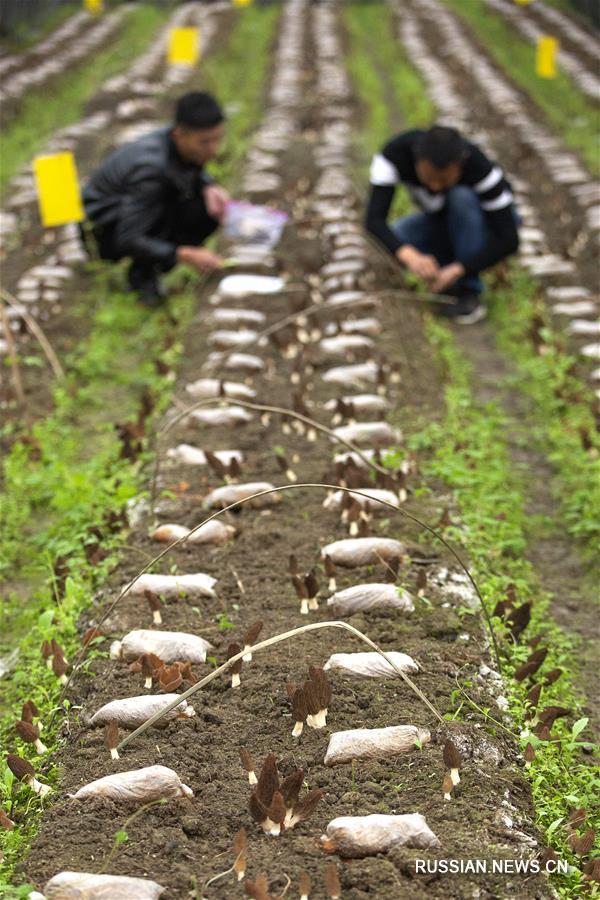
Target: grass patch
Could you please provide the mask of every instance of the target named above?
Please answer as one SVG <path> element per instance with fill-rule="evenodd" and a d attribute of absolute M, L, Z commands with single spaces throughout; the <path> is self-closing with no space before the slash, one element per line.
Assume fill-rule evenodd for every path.
<path fill-rule="evenodd" d="M 583 95 L 569 76 L 559 71 L 556 78 L 551 80 L 539 78 L 535 72 L 535 59 L 536 49 L 523 38 L 495 12 L 489 9 L 483 0 L 445 0 L 446 4 L 465 22 L 470 26 L 485 50 L 500 68 L 504 70 L 520 89 L 526 92 L 543 113 L 549 125 L 571 148 L 579 153 L 590 172 L 597 178 L 600 174 L 599 133 L 599 118 L 597 106 Z"/>
<path fill-rule="evenodd" d="M 127 13 L 119 32 L 107 47 L 96 52 L 69 71 L 52 82 L 52 88 L 34 92 L 25 96 L 17 115 L 4 130 L 2 141 L 2 151 L 0 169 L 0 198 L 4 197 L 7 185 L 11 178 L 39 152 L 55 131 L 74 123 L 82 117 L 87 103 L 98 90 L 104 80 L 126 69 L 135 57 L 142 53 L 168 16 L 168 8 L 147 2 L 134 5 Z"/>
<path fill-rule="evenodd" d="M 590 558 L 594 558 L 600 536 L 600 441 L 593 412 L 594 399 L 592 392 L 577 376 L 577 359 L 568 352 L 565 339 L 554 328 L 538 284 L 526 272 L 515 265 L 511 265 L 507 282 L 497 280 L 491 291 L 491 314 L 499 347 L 515 366 L 519 389 L 532 399 L 534 412 L 534 425 L 543 442 L 547 457 L 555 467 L 560 485 L 560 500 L 563 526 L 587 549 Z M 532 335 L 540 335 L 542 352 L 536 352 Z"/>
<path fill-rule="evenodd" d="M 493 621 L 500 644 L 513 733 L 522 750 L 531 742 L 537 754 L 529 772 L 538 823 L 548 842 L 574 867 L 567 875 L 556 876 L 554 882 L 561 897 L 579 898 L 582 891 L 581 861 L 570 850 L 564 825 L 573 808 L 586 807 L 589 823 L 597 819 L 600 779 L 584 752 L 594 748 L 586 740 L 587 719 L 580 714 L 581 701 L 576 690 L 576 644 L 554 623 L 549 610 L 551 596 L 541 591 L 535 572 L 526 557 L 528 518 L 525 511 L 526 473 L 515 472 L 507 451 L 505 434 L 514 425 L 495 404 L 477 405 L 471 389 L 471 370 L 445 324 L 430 318 L 427 324 L 428 339 L 435 346 L 445 374 L 446 419 L 409 438 L 410 447 L 430 453 L 422 466 L 425 477 L 440 478 L 453 490 L 460 511 L 461 525 L 448 527 L 444 535 L 468 554 L 472 570 L 490 614 L 499 600 L 505 597 L 510 584 L 515 586 L 519 603 L 532 601 L 532 619 L 521 642 L 515 642 L 499 617 Z M 572 715 L 555 723 L 552 741 L 541 741 L 532 733 L 526 694 L 532 684 L 511 679 L 516 668 L 523 664 L 532 650 L 527 641 L 538 634 L 549 651 L 536 681 L 541 681 L 544 672 L 560 666 L 564 674 L 553 684 L 544 688 L 540 708 L 553 704 L 570 709 Z M 466 680 L 455 693 L 456 715 L 470 706 L 469 684 Z M 478 709 L 492 730 L 502 726 L 500 711 Z"/>

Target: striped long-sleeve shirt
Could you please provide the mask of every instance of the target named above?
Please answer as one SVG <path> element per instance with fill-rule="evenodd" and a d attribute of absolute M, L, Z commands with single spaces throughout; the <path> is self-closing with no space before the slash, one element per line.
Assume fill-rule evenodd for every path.
<path fill-rule="evenodd" d="M 404 184 L 415 202 L 423 212 L 430 214 L 442 214 L 446 203 L 445 193 L 431 193 L 418 179 L 415 166 L 415 146 L 423 131 L 413 130 L 396 136 L 373 158 L 370 175 L 371 191 L 366 214 L 366 228 L 394 254 L 402 244 L 386 223 L 397 184 Z M 467 274 L 485 270 L 518 249 L 518 235 L 511 187 L 501 167 L 493 162 L 473 143 L 465 140 L 465 152 L 459 184 L 471 188 L 478 197 L 488 225 L 488 238 L 480 252 L 471 258 L 456 260 L 464 265 Z"/>

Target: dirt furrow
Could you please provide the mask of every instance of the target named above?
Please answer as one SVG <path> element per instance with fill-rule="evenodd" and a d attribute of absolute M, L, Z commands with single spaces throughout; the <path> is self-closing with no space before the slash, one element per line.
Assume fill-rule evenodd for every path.
<path fill-rule="evenodd" d="M 219 678 L 194 696 L 195 716 L 140 735 L 113 762 L 88 717 L 108 700 L 140 694 L 143 680 L 122 661 L 97 658 L 77 673 L 69 691 L 74 712 L 64 724 L 66 743 L 57 760 L 62 770 L 60 795 L 47 814 L 23 873 L 38 885 L 61 868 L 148 876 L 166 886 L 168 898 L 196 896 L 230 898 L 244 895 L 232 872 L 201 890 L 204 882 L 233 863 L 232 837 L 242 825 L 249 833 L 248 875 L 267 872 L 270 893 L 279 893 L 307 870 L 321 898 L 326 858 L 318 840 L 330 820 L 342 815 L 421 813 L 441 842 L 441 849 L 422 851 L 400 846 L 368 859 L 335 859 L 345 898 L 449 897 L 448 884 L 437 875 L 415 876 L 416 858 L 472 857 L 511 859 L 537 844 L 530 796 L 514 741 L 500 727 L 492 732 L 474 712 L 443 727 L 401 679 L 361 679 L 351 672 L 329 672 L 332 694 L 326 731 L 307 728 L 295 739 L 285 682 L 303 683 L 309 664 L 322 666 L 333 652 L 357 652 L 362 646 L 344 634 L 327 630 L 272 647 L 242 668 L 240 689 L 231 689 L 228 677 Z M 256 392 L 255 402 L 303 410 L 328 426 L 333 419 L 329 401 L 371 391 L 377 412 L 357 417 L 365 423 L 384 417 L 384 427 L 405 426 L 424 396 L 434 405 L 441 400 L 431 353 L 424 341 L 418 313 L 380 302 L 377 291 L 386 280 L 360 232 L 360 203 L 347 183 L 350 131 L 349 87 L 340 60 L 336 18 L 330 8 L 309 10 L 304 0 L 291 0 L 284 11 L 269 108 L 254 145 L 245 185 L 254 196 L 274 182 L 293 221 L 272 260 L 256 261 L 258 271 L 284 277 L 284 288 L 273 294 L 229 294 L 226 278 L 211 297 L 202 296 L 203 309 L 189 334 L 179 381 L 179 408 L 208 387 L 197 380 L 218 373 Z M 348 522 L 323 506 L 325 491 L 303 488 L 283 493 L 279 502 L 259 509 L 240 506 L 228 519 L 238 536 L 225 545 L 192 544 L 177 547 L 160 563 L 160 572 L 204 572 L 216 578 L 216 598 L 191 599 L 181 596 L 161 605 L 163 629 L 195 633 L 212 642 L 211 661 L 224 661 L 231 641 L 260 619 L 263 639 L 307 622 L 289 579 L 289 556 L 294 553 L 301 573 L 315 568 L 322 600 L 308 621 L 330 620 L 320 550 L 326 543 L 348 536 Z M 398 539 L 406 545 L 398 583 L 415 597 L 412 614 L 386 607 L 357 612 L 348 621 L 386 649 L 407 653 L 418 662 L 417 686 L 442 714 L 449 708 L 457 683 L 467 681 L 475 704 L 494 707 L 498 687 L 478 616 L 459 617 L 459 609 L 476 601 L 462 571 L 406 517 L 387 511 L 362 520 L 374 536 Z M 204 518 L 203 499 L 223 481 L 210 467 L 183 462 L 182 444 L 213 452 L 234 449 L 243 454 L 238 481 L 282 483 L 281 457 L 301 482 L 337 481 L 341 471 L 333 465 L 334 444 L 285 417 L 246 411 L 246 424 L 210 424 L 210 417 L 190 415 L 169 430 L 159 479 L 163 494 L 153 509 L 139 505 L 130 551 L 81 627 L 92 625 L 158 546 L 148 535 L 159 522 L 192 527 Z M 322 789 L 325 794 L 312 817 L 278 838 L 263 835 L 248 811 L 250 788 L 238 757 L 242 745 L 258 764 L 272 751 L 284 776 L 302 766 L 305 789 Z M 193 798 L 148 807 L 132 821 L 136 805 L 100 799 L 72 800 L 67 796 L 95 777 L 159 763 L 171 767 L 194 792 Z M 324 757 L 331 731 L 403 724 L 429 729 L 433 738 L 404 756 L 326 767 Z M 248 335 L 223 336 L 222 315 L 263 314 L 259 330 L 317 302 L 318 309 L 267 344 L 252 345 L 257 373 L 242 359 L 214 360 L 209 354 L 233 343 L 241 351 Z M 102 627 L 111 639 L 153 622 L 145 601 L 128 593 Z M 450 733 L 463 756 L 462 781 L 451 802 L 442 800 L 442 745 Z M 401 451 L 410 494 L 405 508 L 431 522 L 447 500 L 434 492 L 426 501 L 413 495 L 419 481 L 411 455 Z M 454 880 L 452 897 L 472 897 L 475 890 L 497 897 L 511 885 L 501 875 L 487 874 Z M 376 564 L 359 570 L 337 569 L 337 589 L 387 579 L 390 565 Z M 551 897 L 552 892 L 541 875 L 518 883 L 520 897 Z M 360 348 L 336 350 L 330 341 L 353 332 L 364 339 Z M 359 385 L 356 368 L 333 375 L 332 368 L 368 363 Z M 351 483 L 367 488 L 373 480 L 354 468 Z M 128 839 L 112 851 L 116 829 L 126 830 Z M 198 677 L 210 671 L 210 664 L 193 666 Z"/>

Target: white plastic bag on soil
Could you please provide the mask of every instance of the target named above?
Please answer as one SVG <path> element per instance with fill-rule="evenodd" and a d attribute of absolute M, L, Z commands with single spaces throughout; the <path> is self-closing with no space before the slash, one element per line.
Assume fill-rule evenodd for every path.
<path fill-rule="evenodd" d="M 235 537 L 236 529 L 232 526 L 215 519 L 206 523 L 193 531 L 184 526 L 176 524 L 164 524 L 156 528 L 152 534 L 152 540 L 164 543 L 169 543 L 187 536 L 187 544 L 223 544 Z"/>
<path fill-rule="evenodd" d="M 180 444 L 175 447 L 167 450 L 167 458 L 183 464 L 192 465 L 207 465 L 206 455 L 203 450 L 192 445 L 186 444 Z M 235 459 L 241 464 L 243 460 L 243 455 L 241 451 L 235 450 L 214 451 L 214 456 L 226 466 L 229 466 L 232 460 Z"/>
<path fill-rule="evenodd" d="M 321 553 L 323 560 L 327 554 L 335 564 L 351 568 L 364 565 L 374 564 L 404 555 L 405 547 L 401 542 L 394 539 L 375 537 L 366 537 L 362 538 L 349 538 L 333 542 L 322 548 Z"/>
<path fill-rule="evenodd" d="M 393 815 L 375 814 L 364 816 L 344 816 L 336 818 L 328 824 L 326 835 L 320 837 L 324 847 L 338 853 L 341 857 L 358 858 L 388 851 L 392 846 L 404 846 L 417 849 L 437 849 L 441 847 L 439 840 L 427 825 L 423 815 L 416 813 L 404 815 Z"/>
<path fill-rule="evenodd" d="M 198 409 L 190 413 L 188 420 L 195 424 L 200 424 L 204 426 L 227 426 L 232 427 L 238 425 L 247 423 L 252 420 L 253 414 L 242 407 L 236 406 L 224 406 L 217 408 Z"/>
<path fill-rule="evenodd" d="M 73 795 L 75 799 L 86 799 L 92 797 L 102 797 L 120 802 L 134 802 L 145 803 L 162 798 L 167 799 L 183 797 L 193 797 L 193 791 L 186 785 L 182 783 L 176 772 L 169 768 L 161 765 L 154 765 L 148 767 L 110 775 L 96 780 L 82 787 Z"/>
<path fill-rule="evenodd" d="M 143 596 L 145 591 L 149 590 L 156 594 L 169 598 L 176 598 L 183 594 L 189 597 L 214 597 L 215 593 L 213 589 L 218 579 L 204 573 L 198 573 L 178 575 L 166 575 L 146 573 L 139 577 L 132 587 L 130 592 L 131 596 Z"/>
<path fill-rule="evenodd" d="M 365 584 L 355 585 L 337 592 L 327 599 L 327 605 L 333 607 L 337 614 L 350 615 L 371 609 L 391 607 L 406 612 L 414 612 L 414 600 L 408 592 L 394 584 L 386 583 Z M 332 558 L 335 563 L 340 564 L 333 556 Z"/>
<path fill-rule="evenodd" d="M 178 695 L 170 693 L 155 695 L 144 695 L 114 700 L 103 705 L 90 719 L 92 725 L 103 725 L 115 720 L 119 727 L 134 729 L 172 702 L 177 699 Z M 195 709 L 183 699 L 180 704 L 165 715 L 161 721 L 165 722 L 175 718 L 189 718 L 195 716 Z"/>
<path fill-rule="evenodd" d="M 44 895 L 47 900 L 157 900 L 163 894 L 166 889 L 156 882 L 146 879 L 134 877 L 67 871 L 56 874 L 44 886 Z"/>
<path fill-rule="evenodd" d="M 322 375 L 322 380 L 325 382 L 343 385 L 345 387 L 355 387 L 360 388 L 368 384 L 376 383 L 378 375 L 378 366 L 374 361 L 354 365 L 334 367 L 325 371 Z"/>
<path fill-rule="evenodd" d="M 379 678 L 396 678 L 401 677 L 389 662 L 379 652 L 369 652 L 337 653 L 331 655 L 323 667 L 325 671 L 338 670 L 357 676 Z M 386 654 L 398 668 L 407 673 L 417 673 L 420 667 L 411 656 L 397 651 L 385 650 Z"/>
<path fill-rule="evenodd" d="M 114 641 L 111 645 L 110 652 L 111 658 L 122 659 L 126 661 L 134 661 L 144 654 L 153 653 L 166 663 L 170 663 L 177 660 L 195 663 L 205 663 L 207 651 L 213 648 L 211 644 L 197 635 L 180 632 L 157 631 L 148 629 L 138 629 L 128 633 L 121 641 Z"/>
<path fill-rule="evenodd" d="M 241 383 L 227 381 L 223 382 L 218 379 L 211 379 L 203 378 L 187 384 L 185 388 L 186 392 L 196 399 L 209 399 L 218 397 L 223 395 L 230 398 L 237 399 L 246 399 L 250 400 L 256 396 L 256 392 L 245 384 Z"/>
<path fill-rule="evenodd" d="M 221 281 L 218 287 L 218 292 L 221 297 L 232 297 L 239 298 L 252 295 L 261 295 L 274 294 L 280 292 L 283 288 L 285 283 L 282 278 L 274 276 L 266 276 L 251 274 L 240 274 L 228 275 Z"/>
<path fill-rule="evenodd" d="M 382 489 L 368 488 L 360 489 L 363 493 L 359 494 L 355 493 L 349 494 L 344 491 L 337 491 L 328 496 L 322 504 L 324 509 L 331 511 L 338 512 L 342 510 L 344 501 L 348 497 L 355 501 L 363 508 L 370 510 L 384 510 L 388 507 L 384 503 L 388 503 L 395 507 L 399 507 L 399 499 L 397 495 L 391 491 Z M 363 496 L 367 494 L 370 496 Z"/>
<path fill-rule="evenodd" d="M 258 331 L 247 329 L 232 330 L 226 329 L 217 329 L 208 336 L 207 343 L 218 350 L 239 349 L 243 349 L 255 343 L 258 337 Z"/>
<path fill-rule="evenodd" d="M 325 765 L 331 766 L 363 759 L 383 759 L 402 753 L 406 753 L 417 749 L 417 741 L 422 745 L 429 742 L 431 737 L 429 731 L 410 725 L 402 725 L 382 728 L 366 729 L 355 729 L 332 733 L 324 760 Z"/>
<path fill-rule="evenodd" d="M 206 496 L 203 501 L 204 505 L 213 508 L 221 508 L 240 501 L 256 493 L 273 489 L 274 485 L 267 482 L 250 483 L 226 485 L 216 489 Z M 247 505 L 259 508 L 279 503 L 282 499 L 280 494 L 272 493 L 254 499 Z"/>
<path fill-rule="evenodd" d="M 402 435 L 400 431 L 393 429 L 387 422 L 358 422 L 354 424 L 343 426 L 334 429 L 334 434 L 340 438 L 360 446 L 364 445 L 379 448 L 402 441 Z"/>

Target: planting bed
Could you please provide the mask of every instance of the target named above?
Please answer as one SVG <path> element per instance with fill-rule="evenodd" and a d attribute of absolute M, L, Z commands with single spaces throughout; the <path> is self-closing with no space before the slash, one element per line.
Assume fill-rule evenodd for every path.
<path fill-rule="evenodd" d="M 554 889 L 544 874 L 416 875 L 415 860 L 461 859 L 511 860 L 544 852 L 521 749 L 516 738 L 496 657 L 476 591 L 457 559 L 439 537 L 449 525 L 464 531 L 452 496 L 443 482 L 425 474 L 424 433 L 442 420 L 445 371 L 424 330 L 424 305 L 392 302 L 390 268 L 361 233 L 362 201 L 352 183 L 352 140 L 356 109 L 342 54 L 342 6 L 290 0 L 283 6 L 264 109 L 239 179 L 248 199 L 279 204 L 291 218 L 280 244 L 266 254 L 236 244 L 224 247 L 228 256 L 248 259 L 198 290 L 198 312 L 187 331 L 171 407 L 152 436 L 157 468 L 148 472 L 147 491 L 129 506 L 129 536 L 118 563 L 88 604 L 78 625 L 82 637 L 97 627 L 99 640 L 79 653 L 60 708 L 62 744 L 49 758 L 38 757 L 17 736 L 9 750 L 30 759 L 43 782 L 50 775 L 54 788 L 29 854 L 15 869 L 15 880 L 43 890 L 48 879 L 63 870 L 130 876 L 157 881 L 169 898 L 299 897 L 304 872 L 313 882 L 311 897 L 340 896 L 326 881 L 327 865 L 335 865 L 343 898 L 554 897 Z M 243 645 L 246 631 L 260 621 L 254 644 L 306 624 L 345 621 L 387 652 L 407 653 L 419 666 L 409 679 L 361 677 L 354 671 L 326 667 L 331 690 L 326 727 L 291 734 L 300 713 L 290 704 L 290 684 L 303 685 L 311 667 L 324 667 L 332 654 L 371 650 L 350 631 L 329 627 L 299 634 L 255 652 L 234 688 L 227 670 L 187 699 L 196 713 L 135 735 L 112 759 L 102 729 L 89 721 L 109 701 L 152 693 L 113 644 L 135 629 L 193 634 L 210 642 L 206 661 L 192 664 L 195 679 L 205 677 Z M 282 778 L 303 768 L 302 798 L 309 790 L 324 792 L 312 814 L 279 836 L 267 835 L 248 809 L 252 788 L 240 759 L 240 749 L 250 752 L 258 773 L 267 754 L 274 753 Z M 339 816 L 421 814 L 435 836 L 426 847 L 414 840 L 363 857 L 322 844 L 330 822 Z M 95 779 L 151 766 L 170 767 L 193 794 L 163 801 L 72 797 Z M 235 506 L 219 518 L 235 531 L 224 544 L 186 543 L 167 549 L 152 536 L 158 527 L 174 524 L 191 530 L 210 515 L 206 498 L 230 481 L 255 494 L 274 484 L 281 492 Z M 421 737 L 393 756 L 324 765 L 332 732 L 417 725 Z M 452 26 L 433 0 L 401 5 L 401 35 L 414 62 L 434 84 L 438 75 L 426 53 L 435 39 L 451 37 Z M 479 86 L 476 126 L 485 130 L 510 169 L 527 170 L 519 190 L 531 196 L 530 230 L 558 207 L 502 134 Z M 334 577 L 322 557 L 324 546 L 357 534 L 400 541 L 398 556 L 351 568 L 337 564 Z M 385 583 L 398 602 L 407 590 L 412 611 L 383 606 L 350 614 L 327 604 L 332 594 L 357 585 Z M 160 602 L 135 590 L 141 565 L 167 577 L 204 573 L 216 580 L 202 595 L 156 588 Z M 334 512 L 331 486 L 391 491 L 390 503 L 364 517 L 354 501 L 349 510 Z M 236 880 L 234 838 L 243 827 L 248 835 L 246 879 L 267 873 L 268 894 Z M 359 454 L 392 447 L 370 466 L 340 467 L 333 457 L 358 450 L 346 441 L 360 441 Z M 198 452 L 238 451 L 241 462 L 225 476 L 217 464 L 198 464 Z M 282 278 L 270 294 L 269 282 L 236 294 L 230 275 Z M 290 575 L 314 570 L 320 593 L 312 585 L 302 605 Z M 465 116 L 452 90 L 434 94 L 444 116 Z M 530 237 L 533 258 L 564 235 L 550 224 L 547 236 Z M 592 280 L 591 241 L 577 251 L 583 286 Z M 28 788 L 22 786 L 11 814 L 20 827 L 27 817 Z M 221 389 L 206 379 L 225 379 L 226 403 L 204 401 Z M 451 61 L 453 87 L 466 97 L 460 66 Z M 526 631 L 519 648 L 525 660 L 538 644 Z M 378 426 L 382 439 L 353 437 L 354 419 L 372 436 Z M 180 75 L 160 72 L 164 87 L 175 87 Z M 448 770 L 460 765 L 460 783 L 448 784 Z M 191 4 L 184 14 L 200 15 L 200 4 Z M 435 534 L 417 522 L 439 523 Z M 126 103 L 127 84 L 115 88 Z M 53 621 L 60 636 L 60 607 Z"/>

